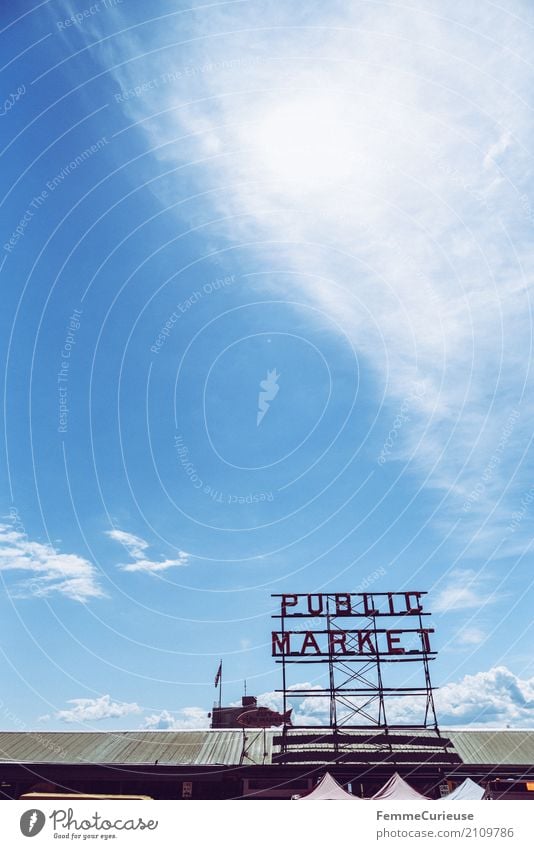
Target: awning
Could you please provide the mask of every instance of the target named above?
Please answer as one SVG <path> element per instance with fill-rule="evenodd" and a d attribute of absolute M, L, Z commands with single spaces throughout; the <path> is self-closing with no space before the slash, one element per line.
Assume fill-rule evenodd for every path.
<path fill-rule="evenodd" d="M 336 781 L 334 777 L 327 772 L 321 779 L 313 790 L 307 794 L 302 796 L 294 796 L 293 799 L 302 800 L 350 800 L 352 801 L 359 800 L 359 798 L 349 793 Z"/>
<path fill-rule="evenodd" d="M 375 794 L 371 798 L 377 800 L 426 800 L 428 798 L 413 789 L 396 771 L 389 781 Z"/>

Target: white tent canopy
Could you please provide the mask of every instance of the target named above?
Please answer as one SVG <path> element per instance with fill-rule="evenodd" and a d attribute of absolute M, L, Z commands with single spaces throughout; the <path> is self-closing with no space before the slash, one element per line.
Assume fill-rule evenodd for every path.
<path fill-rule="evenodd" d="M 450 800 L 458 800 L 462 801 L 481 800 L 485 793 L 484 788 L 469 778 L 468 778 L 453 791 L 449 794 L 443 797 L 441 801 Z"/>
<path fill-rule="evenodd" d="M 313 790 L 307 795 L 296 797 L 299 800 L 359 800 L 359 797 L 354 796 L 346 791 L 335 779 L 330 773 L 326 772 Z"/>
<path fill-rule="evenodd" d="M 396 771 L 385 785 L 370 798 L 374 800 L 408 801 L 412 800 L 419 801 L 423 800 L 428 801 L 428 797 L 421 794 L 408 784 Z M 330 773 L 326 772 L 314 789 L 305 795 L 291 797 L 297 800 L 341 800 L 360 801 L 360 798 L 349 793 L 342 787 Z M 468 778 L 448 795 L 444 797 L 439 801 L 453 800 L 466 801 L 483 799 L 485 792 L 484 788 Z"/>
<path fill-rule="evenodd" d="M 375 800 L 426 800 L 428 798 L 413 789 L 396 771 L 389 781 L 378 791 L 371 798 Z"/>

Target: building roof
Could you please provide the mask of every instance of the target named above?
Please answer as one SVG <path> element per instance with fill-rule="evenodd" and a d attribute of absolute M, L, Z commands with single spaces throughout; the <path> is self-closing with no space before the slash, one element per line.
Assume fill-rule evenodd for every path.
<path fill-rule="evenodd" d="M 271 761 L 272 736 L 269 732 L 265 735 L 267 755 L 264 759 L 263 731 L 247 733 L 247 743 L 246 758 L 242 759 L 243 733 L 238 730 L 182 730 L 178 731 L 74 732 L 0 732 L 0 762 L 112 764 L 153 764 L 157 761 L 161 765 L 179 764 L 190 765 L 237 765 L 242 762 L 260 764 Z"/>
<path fill-rule="evenodd" d="M 444 732 L 451 740 L 456 751 L 465 764 L 497 764 L 534 765 L 534 730 L 451 730 Z"/>
<path fill-rule="evenodd" d="M 129 764 L 159 764 L 163 765 L 224 766 L 270 764 L 279 750 L 273 739 L 280 736 L 280 731 L 248 729 L 246 735 L 246 750 L 243 758 L 243 730 L 225 729 L 220 730 L 127 731 L 119 732 L 0 732 L 0 763 Z M 534 730 L 442 730 L 443 735 L 451 740 L 453 748 L 464 764 L 534 765 Z M 360 751 L 367 746 L 357 746 Z"/>

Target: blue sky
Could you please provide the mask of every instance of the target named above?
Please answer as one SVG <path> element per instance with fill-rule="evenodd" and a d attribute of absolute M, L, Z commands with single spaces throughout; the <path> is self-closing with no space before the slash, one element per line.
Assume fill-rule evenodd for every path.
<path fill-rule="evenodd" d="M 443 724 L 533 725 L 532 600 L 532 287 L 534 199 L 531 157 L 534 17 L 530 4 L 389 3 L 271 4 L 259 2 L 195 3 L 51 2 L 9 4 L 1 13 L 3 60 L 1 312 L 5 423 L 2 460 L 2 517 L 0 530 L 2 725 L 7 728 L 197 727 L 205 724 L 219 658 L 224 657 L 224 700 L 239 699 L 243 684 L 276 707 L 279 672 L 270 656 L 271 592 L 427 589 L 439 653 L 432 670 Z M 321 706 L 294 705 L 302 717 L 321 722 Z"/>

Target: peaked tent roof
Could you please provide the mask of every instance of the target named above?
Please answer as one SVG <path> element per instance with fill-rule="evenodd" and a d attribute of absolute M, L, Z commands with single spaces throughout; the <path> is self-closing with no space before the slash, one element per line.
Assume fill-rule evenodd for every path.
<path fill-rule="evenodd" d="M 413 788 L 396 772 L 395 772 L 389 781 L 378 791 L 370 798 L 382 800 L 384 799 L 397 800 L 426 800 L 428 799 Z"/>
<path fill-rule="evenodd" d="M 335 779 L 330 773 L 326 772 L 313 790 L 306 795 L 298 797 L 298 800 L 359 800 L 359 797 L 354 796 L 346 791 Z"/>
<path fill-rule="evenodd" d="M 441 801 L 450 800 L 464 800 L 468 801 L 475 800 L 481 800 L 486 792 L 483 787 L 469 778 L 468 778 L 454 790 L 443 798 Z"/>

